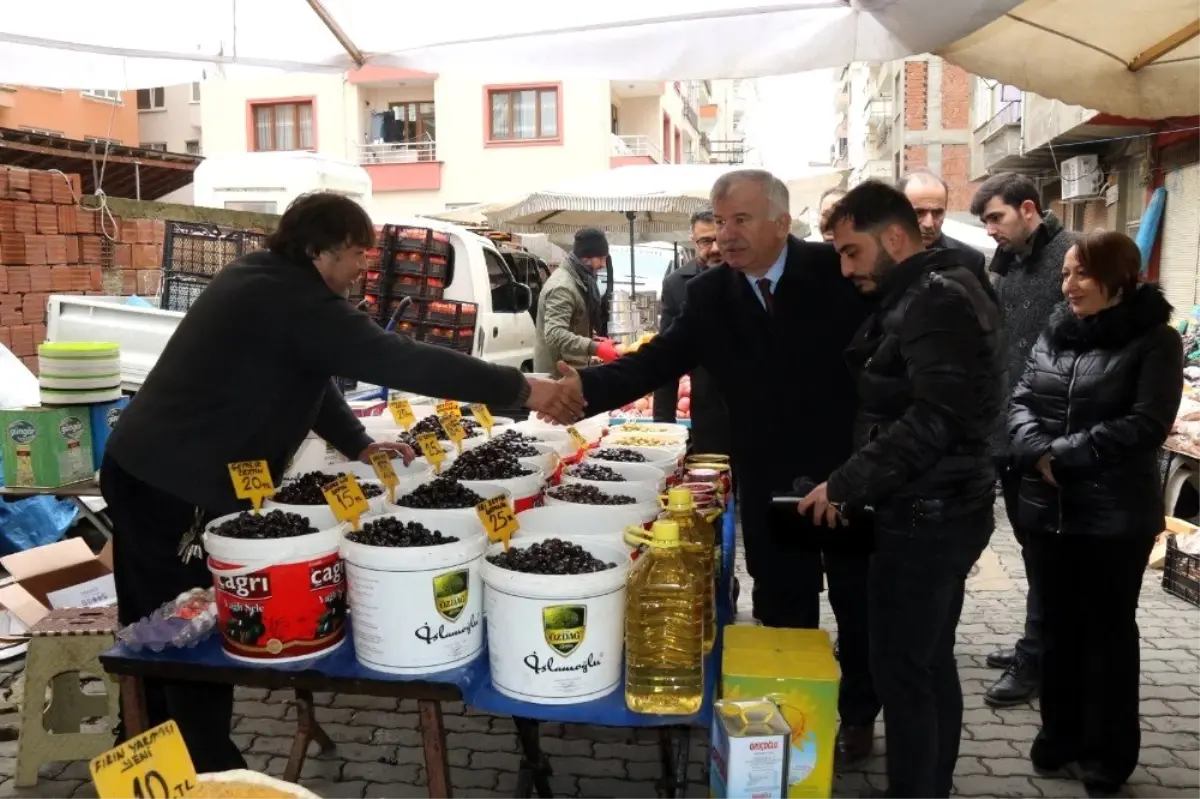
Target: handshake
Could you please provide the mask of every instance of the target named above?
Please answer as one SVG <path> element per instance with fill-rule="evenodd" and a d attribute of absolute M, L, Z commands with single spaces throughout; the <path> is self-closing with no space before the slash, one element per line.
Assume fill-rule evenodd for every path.
<path fill-rule="evenodd" d="M 530 394 L 525 405 L 536 414 L 540 420 L 565 425 L 573 424 L 583 418 L 586 405 L 578 372 L 561 360 L 558 364 L 558 370 L 562 377 L 558 380 L 529 376 L 525 377 L 530 387 Z"/>

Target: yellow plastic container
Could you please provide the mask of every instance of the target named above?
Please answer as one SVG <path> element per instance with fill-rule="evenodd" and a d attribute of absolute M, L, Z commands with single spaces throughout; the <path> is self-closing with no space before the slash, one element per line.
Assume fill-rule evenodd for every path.
<path fill-rule="evenodd" d="M 788 799 L 814 799 L 831 796 L 835 747 L 840 669 L 833 655 L 828 633 L 817 630 L 781 629 L 738 625 L 725 627 L 722 663 L 722 697 L 729 700 L 770 699 L 778 705 L 791 729 L 787 789 Z"/>
<path fill-rule="evenodd" d="M 691 492 L 686 488 L 677 487 L 669 490 L 664 504 L 665 512 L 660 518 L 666 517 L 678 524 L 680 538 L 686 553 L 693 558 L 705 588 L 704 643 L 704 653 L 712 652 L 716 637 L 716 624 L 715 587 L 716 573 L 715 564 L 718 550 L 714 548 L 715 534 L 713 526 L 696 507 Z"/>
<path fill-rule="evenodd" d="M 704 591 L 701 578 L 681 546 L 679 526 L 672 521 L 661 520 L 654 522 L 648 549 L 634 564 L 627 581 L 626 614 L 626 705 L 633 712 L 664 715 L 690 715 L 700 711 L 704 696 L 704 653 L 703 649 Z"/>

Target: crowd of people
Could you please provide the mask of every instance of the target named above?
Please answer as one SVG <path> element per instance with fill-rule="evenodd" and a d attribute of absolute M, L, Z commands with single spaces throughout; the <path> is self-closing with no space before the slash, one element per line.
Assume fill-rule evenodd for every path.
<path fill-rule="evenodd" d="M 733 460 L 754 617 L 766 626 L 816 628 L 823 584 L 836 619 L 842 677 L 837 755 L 843 767 L 870 757 L 877 715 L 884 710 L 888 796 L 949 797 L 959 748 L 963 706 L 954 649 L 967 575 L 993 535 L 997 486 L 1026 565 L 1029 586 L 1024 632 L 1012 648 L 990 654 L 987 663 L 1000 671 L 985 700 L 999 709 L 1040 698 L 1042 727 L 1028 755 L 1035 769 L 1052 773 L 1072 765 L 1090 792 L 1115 792 L 1136 768 L 1140 743 L 1138 597 L 1148 555 L 1165 516 L 1155 462 L 1181 400 L 1183 358 L 1169 305 L 1156 285 L 1141 282 L 1141 257 L 1133 240 L 1119 232 L 1072 233 L 1042 204 L 1036 184 L 1017 174 L 994 175 L 978 187 L 970 206 L 998 247 L 992 259 L 942 233 L 950 194 L 944 181 L 928 171 L 906 175 L 896 187 L 874 180 L 821 197 L 821 238 L 804 242 L 792 236 L 787 187 L 767 171 L 739 169 L 717 179 L 708 209 L 691 219 L 697 259 L 665 279 L 660 333 L 632 355 L 556 363 L 561 381 L 593 415 L 657 391 L 656 419 L 672 421 L 676 382 L 692 373 L 693 448 L 729 454 Z M 603 330 L 579 330 L 579 352 L 600 355 Z M 815 484 L 791 507 L 771 500 Z M 576 243 L 576 261 L 599 231 L 586 231 Z"/>

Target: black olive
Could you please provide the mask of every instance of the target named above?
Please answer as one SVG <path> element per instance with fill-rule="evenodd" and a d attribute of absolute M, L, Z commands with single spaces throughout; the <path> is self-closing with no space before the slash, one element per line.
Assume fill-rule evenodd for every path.
<path fill-rule="evenodd" d="M 610 482 L 625 482 L 626 478 L 608 467 L 602 465 L 585 463 L 568 468 L 565 473 L 569 476 L 584 480 Z"/>
<path fill-rule="evenodd" d="M 432 531 L 422 524 L 414 521 L 405 521 L 392 517 L 384 517 L 364 524 L 361 530 L 346 534 L 348 540 L 365 545 L 391 547 L 421 547 L 453 543 L 458 541 L 458 537 L 445 535 L 439 531 Z"/>
<path fill-rule="evenodd" d="M 309 472 L 286 482 L 276 493 L 272 499 L 277 503 L 292 505 L 324 505 L 327 501 L 322 490 L 340 476 L 318 472 Z M 368 499 L 379 496 L 383 493 L 383 487 L 370 483 L 359 483 L 363 494 Z"/>
<path fill-rule="evenodd" d="M 434 433 L 440 441 L 449 441 L 449 436 L 445 431 L 437 415 L 430 415 L 417 422 L 411 430 L 413 442 L 403 442 L 415 445 L 415 436 L 424 433 Z M 475 420 L 463 418 L 459 420 L 466 437 L 474 437 L 482 434 L 482 427 Z"/>
<path fill-rule="evenodd" d="M 520 463 L 517 458 L 501 450 L 490 447 L 486 444 L 465 452 L 455 459 L 445 472 L 445 476 L 460 480 L 484 481 L 502 479 L 512 479 L 532 475 L 535 471 Z"/>
<path fill-rule="evenodd" d="M 599 449 L 589 454 L 587 458 L 597 460 L 604 460 L 613 462 L 632 463 L 644 463 L 648 460 L 643 454 L 628 448 L 615 447 Z"/>
<path fill-rule="evenodd" d="M 224 537 L 242 539 L 277 539 L 309 534 L 319 532 L 303 515 L 274 510 L 269 512 L 257 514 L 250 512 L 244 512 L 235 517 L 224 522 L 210 531 L 214 534 Z"/>
<path fill-rule="evenodd" d="M 566 502 L 593 505 L 625 505 L 636 504 L 637 500 L 633 497 L 626 495 L 604 493 L 597 486 L 573 483 L 559 486 L 548 491 L 547 495 L 555 499 Z"/>
<path fill-rule="evenodd" d="M 418 509 L 448 509 L 469 508 L 477 505 L 485 499 L 449 476 L 443 475 L 432 481 L 424 484 L 413 491 L 396 499 L 396 505 Z"/>
<path fill-rule="evenodd" d="M 556 538 L 549 538 L 525 547 L 515 547 L 486 557 L 489 562 L 501 568 L 524 573 L 547 575 L 573 575 L 597 572 L 615 568 L 617 564 L 600 560 L 579 545 Z"/>

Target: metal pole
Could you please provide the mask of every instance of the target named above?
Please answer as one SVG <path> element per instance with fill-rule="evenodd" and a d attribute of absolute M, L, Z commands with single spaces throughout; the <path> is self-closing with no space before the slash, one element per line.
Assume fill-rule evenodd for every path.
<path fill-rule="evenodd" d="M 673 242 L 673 256 L 671 270 L 672 271 L 680 267 L 679 258 L 679 247 L 678 242 Z"/>
<path fill-rule="evenodd" d="M 636 294 L 635 248 L 635 228 L 636 212 L 631 211 L 627 211 L 626 216 L 629 222 L 630 271 L 631 271 L 630 283 L 631 287 L 631 301 L 635 298 Z"/>
<path fill-rule="evenodd" d="M 135 188 L 135 199 L 139 201 L 141 200 L 140 169 L 140 165 L 136 161 L 134 164 Z"/>

